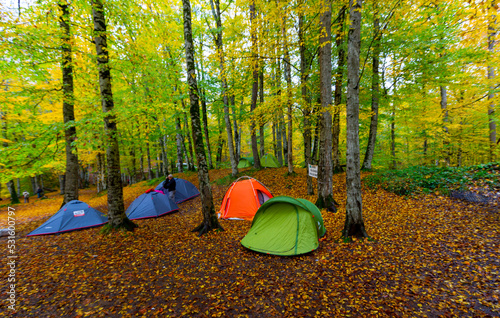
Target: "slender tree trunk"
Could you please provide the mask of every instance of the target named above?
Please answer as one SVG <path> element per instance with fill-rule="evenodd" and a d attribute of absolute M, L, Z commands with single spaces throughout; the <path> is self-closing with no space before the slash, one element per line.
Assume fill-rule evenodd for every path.
<path fill-rule="evenodd" d="M 489 103 L 488 107 L 489 129 L 489 161 L 493 163 L 496 159 L 496 138 L 497 140 L 496 133 L 495 111 L 494 96 L 494 89 L 493 85 L 495 77 L 495 70 L 493 66 L 489 64 L 488 69 L 488 80 L 490 84 L 490 92 L 488 95 L 488 99 Z M 489 22 L 488 29 L 488 49 L 492 57 L 495 53 L 495 40 L 497 32 L 496 27 L 496 15 L 495 13 L 498 8 L 498 2 L 495 0 L 491 0 L 491 5 L 488 11 Z M 495 7 L 495 1 L 497 4 Z"/>
<path fill-rule="evenodd" d="M 213 16 L 216 22 L 217 30 L 216 40 L 217 52 L 219 59 L 220 74 L 222 82 L 222 91 L 224 107 L 224 116 L 227 136 L 228 148 L 231 165 L 232 173 L 232 177 L 236 177 L 238 173 L 238 159 L 235 154 L 234 147 L 232 129 L 229 115 L 228 96 L 228 88 L 225 68 L 224 61 L 223 42 L 222 37 L 222 26 L 220 9 L 219 0 L 210 0 Z"/>
<path fill-rule="evenodd" d="M 331 158 L 332 144 L 332 118 L 329 109 L 332 103 L 331 80 L 331 72 L 332 68 L 331 61 L 331 4 L 330 0 L 322 1 L 320 20 L 319 58 L 320 80 L 321 118 L 319 124 L 320 143 L 321 147 L 319 155 L 318 176 L 318 196 L 316 204 L 320 209 L 326 208 L 329 211 L 336 212 L 336 203 L 333 198 L 332 171 L 332 162 Z"/>
<path fill-rule="evenodd" d="M 219 134 L 218 135 L 217 147 L 216 158 L 216 164 L 217 168 L 219 168 L 221 163 L 222 158 L 223 144 L 224 141 L 222 136 L 223 134 L 223 128 L 222 128 L 220 112 L 219 111 L 218 117 L 217 115 Z"/>
<path fill-rule="evenodd" d="M 307 185 L 307 195 L 314 195 L 313 179 L 309 174 L 309 164 L 312 164 L 311 159 L 311 144 L 312 140 L 311 135 L 311 120 L 312 112 L 311 97 L 308 90 L 307 83 L 309 76 L 310 64 L 311 56 L 307 54 L 304 37 L 304 15 L 301 11 L 299 15 L 298 20 L 299 32 L 298 32 L 300 47 L 299 45 L 300 59 L 301 89 L 301 93 L 303 102 L 303 122 L 304 158 L 307 171 L 306 183 Z"/>
<path fill-rule="evenodd" d="M 376 141 L 378 120 L 379 98 L 379 65 L 380 47 L 381 33 L 379 21 L 379 14 L 377 4 L 378 0 L 374 0 L 374 29 L 373 27 L 374 36 L 373 43 L 374 41 L 372 64 L 372 91 L 371 112 L 372 110 L 368 141 L 363 164 L 363 169 L 371 170 Z"/>
<path fill-rule="evenodd" d="M 233 111 L 233 119 L 234 135 L 235 147 L 236 157 L 239 161 L 240 156 L 241 144 L 241 134 L 237 131 L 239 130 L 238 126 L 237 113 L 235 101 L 235 94 L 231 95 L 230 101 Z"/>
<path fill-rule="evenodd" d="M 11 180 L 7 182 L 7 187 L 10 194 L 11 200 L 11 204 L 16 204 L 20 203 L 19 198 L 16 191 L 14 182 L 15 181 Z"/>
<path fill-rule="evenodd" d="M 213 169 L 212 156 L 210 144 L 208 125 L 207 107 L 206 102 L 205 90 L 203 89 L 202 88 L 201 100 L 202 112 L 203 124 L 203 128 L 206 142 L 207 146 L 207 151 L 208 163 L 209 169 Z"/>
<path fill-rule="evenodd" d="M 393 108 L 391 114 L 390 134 L 391 134 L 390 138 L 391 142 L 391 164 L 390 168 L 392 169 L 396 169 L 397 165 L 396 154 L 396 149 L 395 151 L 396 146 L 395 139 L 395 101 L 393 101 Z"/>
<path fill-rule="evenodd" d="M 442 112 L 443 120 L 442 118 L 443 124 L 443 132 L 444 134 L 443 139 L 443 143 L 444 159 L 447 166 L 451 165 L 450 164 L 450 153 L 449 134 L 449 130 L 447 125 L 449 124 L 449 119 L 447 105 L 447 91 L 445 87 L 444 86 L 440 86 L 440 91 L 441 99 L 440 103 Z"/>
<path fill-rule="evenodd" d="M 258 93 L 258 87 L 259 63 L 257 49 L 257 38 L 256 33 L 257 33 L 255 20 L 256 16 L 255 7 L 255 1 L 253 0 L 250 6 L 251 33 L 252 49 L 252 90 L 250 110 L 251 112 L 250 125 L 251 141 L 251 145 L 254 162 L 254 169 L 261 169 L 259 153 L 257 141 L 256 130 L 256 118 L 255 111 L 257 103 Z"/>
<path fill-rule="evenodd" d="M 63 103 L 63 119 L 66 127 L 65 132 L 66 166 L 64 192 L 64 198 L 61 206 L 73 200 L 77 200 L 79 196 L 78 193 L 78 158 L 76 148 L 72 144 L 76 138 L 76 129 L 74 125 L 75 118 L 74 111 L 74 94 L 73 73 L 72 50 L 70 26 L 69 4 L 60 2 L 59 6 L 61 13 L 59 23 L 62 30 L 62 57 L 61 61 L 62 75 Z"/>
<path fill-rule="evenodd" d="M 346 190 L 347 194 L 346 205 L 346 217 L 342 237 L 346 240 L 353 236 L 358 237 L 368 237 L 366 232 L 362 215 L 362 204 L 361 189 L 360 166 L 359 129 L 359 64 L 361 24 L 361 0 L 350 0 L 350 24 L 348 38 L 348 84 L 346 109 L 347 115 L 347 141 L 346 164 Z"/>
<path fill-rule="evenodd" d="M 199 106 L 197 82 L 195 74 L 194 51 L 191 26 L 191 10 L 189 0 L 183 0 L 184 35 L 185 41 L 187 79 L 189 87 L 191 123 L 194 143 L 198 166 L 198 175 L 202 206 L 203 222 L 192 231 L 198 232 L 200 236 L 212 230 L 223 230 L 216 217 L 209 177 L 208 169 L 204 149 L 199 110 Z"/>
<path fill-rule="evenodd" d="M 260 148 L 260 155 L 261 157 L 265 155 L 265 123 L 262 116 L 260 116 L 259 121 L 259 126 Z M 260 65 L 259 76 L 259 102 L 260 108 L 263 108 L 264 98 L 264 65 Z M 262 59 L 261 62 L 263 64 Z"/>
<path fill-rule="evenodd" d="M 332 152 L 333 160 L 332 162 L 333 166 L 332 168 L 333 172 L 341 172 L 342 170 L 340 163 L 340 124 L 340 107 L 342 100 L 342 89 L 343 75 L 345 67 L 345 57 L 343 29 L 345 20 L 346 6 L 343 6 L 339 13 L 339 23 L 336 36 L 336 46 L 338 50 L 338 64 L 335 77 L 334 107 L 332 138 Z"/>
<path fill-rule="evenodd" d="M 107 180 L 108 196 L 108 210 L 107 212 L 109 228 L 115 229 L 122 228 L 129 230 L 133 230 L 137 226 L 127 218 L 124 208 L 122 183 L 120 177 L 120 158 L 116 118 L 112 111 L 114 107 L 111 82 L 111 75 L 109 65 L 109 53 L 107 43 L 106 25 L 103 5 L 101 0 L 92 0 L 92 12 L 94 24 L 94 40 L 96 48 L 99 73 L 99 78 L 100 92 L 104 116 L 105 130 L 107 142 L 107 151 L 106 155 L 108 176 Z"/>
<path fill-rule="evenodd" d="M 169 172 L 168 168 L 168 164 L 167 145 L 167 137 L 166 135 L 162 135 L 164 136 L 160 137 L 160 142 L 161 152 L 163 164 L 163 175 L 164 177 L 168 176 Z"/>
<path fill-rule="evenodd" d="M 293 105 L 292 96 L 292 89 L 291 64 L 289 51 L 288 44 L 288 37 L 286 33 L 286 20 L 284 17 L 282 20 L 282 34 L 284 50 L 284 68 L 285 72 L 284 72 L 287 84 L 287 138 L 286 142 L 287 146 L 287 156 L 288 174 L 293 174 L 293 147 L 292 136 L 293 132 L 292 103 Z"/>
<path fill-rule="evenodd" d="M 187 115 L 188 114 L 184 113 L 184 124 L 186 131 L 186 135 L 188 142 L 189 157 L 188 164 L 189 170 L 193 171 L 195 170 L 194 166 L 194 162 L 193 147 L 191 140 L 191 138 L 189 132 L 189 126 L 188 122 Z"/>
<path fill-rule="evenodd" d="M 21 182 L 20 178 L 17 178 L 17 194 L 19 198 L 21 195 Z M 1 191 L 1 186 L 0 189 Z"/>
<path fill-rule="evenodd" d="M 179 115 L 177 115 L 175 119 L 176 130 L 177 132 L 176 136 L 177 156 L 177 169 L 179 173 L 183 173 L 183 148 L 182 150 L 183 142 L 183 138 L 181 132 L 182 132 L 181 128 L 181 124 Z"/>
<path fill-rule="evenodd" d="M 147 138 L 150 136 L 147 136 L 146 139 L 145 145 L 146 147 L 146 155 L 148 170 L 148 180 L 152 180 L 153 178 L 153 174 L 151 162 L 150 148 L 148 139 Z M 147 129 L 147 124 L 146 126 L 146 131 Z"/>

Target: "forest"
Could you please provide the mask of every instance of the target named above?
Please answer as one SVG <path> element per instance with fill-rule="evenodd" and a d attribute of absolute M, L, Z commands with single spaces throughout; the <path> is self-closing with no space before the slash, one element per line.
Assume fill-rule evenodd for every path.
<path fill-rule="evenodd" d="M 9 253 L 0 270 L 9 274 L 1 305 L 15 317 L 69 316 L 74 317 L 297 317 L 355 316 L 360 317 L 492 317 L 500 315 L 498 205 L 500 201 L 500 138 L 497 126 L 499 121 L 498 46 L 499 4 L 493 0 L 340 0 L 295 0 L 291 1 L 231 0 L 126 1 L 106 0 L 0 0 L 0 227 L 8 232 Z M 316 249 L 291 257 L 256 253 L 238 244 L 254 224 L 216 217 L 229 186 L 242 175 L 254 177 L 275 196 L 286 196 L 312 202 L 324 220 L 325 237 L 315 238 Z M 201 196 L 179 204 L 175 213 L 152 219 L 129 219 L 126 212 L 135 199 L 149 193 L 170 174 L 193 183 Z M 31 237 L 33 230 L 74 199 L 105 213 L 108 223 L 101 228 Z M 269 157 L 275 158 L 276 168 L 266 165 Z M 24 191 L 32 195 L 22 203 Z"/>

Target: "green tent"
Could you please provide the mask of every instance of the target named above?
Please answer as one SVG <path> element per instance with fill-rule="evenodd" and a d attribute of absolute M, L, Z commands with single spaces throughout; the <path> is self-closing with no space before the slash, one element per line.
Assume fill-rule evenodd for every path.
<path fill-rule="evenodd" d="M 250 229 L 246 236 L 242 239 L 241 243 L 244 247 L 258 252 L 286 256 L 303 254 L 313 251 L 319 247 L 320 228 L 322 227 L 322 217 L 320 226 L 316 219 L 318 218 L 315 214 L 321 215 L 320 211 L 311 203 L 306 203 L 304 199 L 296 199 L 285 196 L 279 196 L 266 201 L 258 210 L 255 215 Z"/>
<path fill-rule="evenodd" d="M 260 159 L 262 167 L 279 167 L 279 165 L 278 161 L 274 155 L 270 154 L 263 155 Z"/>
<path fill-rule="evenodd" d="M 240 168 L 242 168 L 253 167 L 254 163 L 254 161 L 253 157 L 241 157 L 240 159 L 237 167 Z"/>

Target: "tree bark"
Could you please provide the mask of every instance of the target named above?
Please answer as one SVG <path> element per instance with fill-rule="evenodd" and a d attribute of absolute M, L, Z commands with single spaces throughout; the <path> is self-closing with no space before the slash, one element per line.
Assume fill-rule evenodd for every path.
<path fill-rule="evenodd" d="M 381 33 L 379 21 L 379 13 L 377 5 L 377 0 L 374 0 L 374 22 L 373 26 L 374 38 L 373 42 L 374 42 L 372 62 L 372 89 L 371 112 L 372 110 L 368 141 L 363 164 L 363 169 L 371 170 L 376 141 L 378 120 L 379 100 L 379 61 L 380 49 Z"/>
<path fill-rule="evenodd" d="M 449 132 L 448 126 L 449 120 L 447 105 L 447 91 L 445 87 L 444 86 L 440 86 L 440 93 L 441 99 L 440 103 L 442 112 L 443 130 L 444 135 L 443 138 L 443 145 L 444 159 L 447 166 L 449 166 L 450 165 Z"/>
<path fill-rule="evenodd" d="M 488 67 L 488 80 L 491 84 L 490 85 L 490 93 L 488 94 L 489 106 L 488 104 L 489 136 L 489 161 L 493 163 L 496 159 L 496 128 L 495 115 L 494 92 L 493 94 L 494 89 L 493 85 L 495 77 L 495 71 L 494 66 L 490 65 Z M 496 16 L 495 12 L 496 12 L 495 2 L 497 2 L 497 8 L 499 3 L 495 0 L 491 0 L 491 4 L 488 11 L 489 20 L 488 29 L 488 49 L 492 56 L 495 54 L 495 40 L 497 32 L 496 27 Z"/>
<path fill-rule="evenodd" d="M 193 154 L 193 146 L 191 140 L 191 138 L 189 132 L 189 126 L 188 122 L 187 115 L 188 114 L 184 113 L 184 124 L 186 132 L 186 136 L 188 141 L 188 148 L 189 154 L 188 167 L 190 171 L 194 171 L 195 170 L 194 165 L 194 159 L 195 161 Z"/>
<path fill-rule="evenodd" d="M 116 118 L 112 111 L 114 107 L 109 62 L 109 53 L 107 43 L 106 25 L 103 5 L 101 0 L 92 0 L 92 13 L 94 25 L 94 41 L 96 49 L 99 74 L 99 82 L 103 113 L 104 113 L 105 135 L 107 142 L 107 152 L 106 152 L 108 176 L 107 180 L 108 196 L 108 224 L 107 229 L 115 229 L 122 228 L 128 230 L 133 230 L 137 225 L 130 221 L 125 214 L 123 198 L 123 192 L 120 173 L 120 158 Z"/>
<path fill-rule="evenodd" d="M 203 124 L 203 128 L 206 142 L 207 146 L 207 151 L 208 163 L 209 169 L 213 169 L 212 156 L 209 137 L 208 124 L 207 109 L 205 91 L 206 90 L 202 89 L 201 100 L 202 114 Z"/>
<path fill-rule="evenodd" d="M 307 195 L 314 195 L 313 179 L 309 174 L 309 164 L 312 164 L 311 159 L 311 148 L 312 144 L 311 131 L 311 121 L 312 111 L 311 98 L 307 84 L 312 58 L 307 52 L 305 43 L 304 30 L 304 15 L 301 11 L 298 17 L 299 32 L 298 32 L 300 47 L 299 45 L 300 61 L 301 87 L 301 93 L 304 106 L 302 107 L 303 121 L 304 158 L 307 171 L 306 181 L 307 187 Z"/>
<path fill-rule="evenodd" d="M 320 209 L 326 208 L 329 211 L 336 211 L 336 203 L 333 198 L 332 173 L 332 162 L 331 158 L 332 144 L 332 118 L 329 109 L 332 103 L 331 80 L 331 72 L 332 68 L 331 61 L 331 0 L 322 1 L 320 20 L 319 57 L 320 79 L 321 118 L 319 124 L 320 144 L 321 146 L 319 154 L 318 175 L 318 196 L 316 204 Z"/>
<path fill-rule="evenodd" d="M 361 189 L 360 166 L 359 129 L 359 66 L 361 23 L 361 0 L 350 0 L 350 24 L 348 38 L 348 84 L 346 109 L 347 115 L 347 126 L 346 130 L 347 134 L 346 171 L 346 190 L 347 194 L 346 205 L 346 215 L 344 227 L 342 234 L 343 240 L 349 240 L 352 236 L 359 237 L 368 237 L 366 232 L 362 215 L 362 204 Z"/>
<path fill-rule="evenodd" d="M 72 53 L 69 5 L 66 3 L 60 3 L 59 6 L 61 13 L 59 23 L 62 30 L 62 57 L 61 61 L 62 75 L 63 105 L 63 118 L 66 129 L 65 130 L 66 169 L 65 172 L 64 197 L 61 207 L 72 200 L 78 200 L 79 195 L 78 190 L 78 159 L 76 147 L 72 145 L 76 138 L 76 129 L 74 125 L 75 118 L 74 111 L 74 93 L 73 74 Z"/>
<path fill-rule="evenodd" d="M 342 89 L 343 75 L 345 67 L 345 61 L 344 38 L 343 31 L 345 19 L 346 6 L 343 6 L 339 13 L 339 25 L 337 29 L 336 40 L 336 46 L 338 50 L 338 64 L 335 77 L 334 107 L 332 138 L 332 157 L 333 155 L 332 168 L 333 172 L 341 172 L 342 170 L 340 163 L 340 148 L 339 150 L 340 142 L 340 107 L 342 100 Z"/>
<path fill-rule="evenodd" d="M 287 150 L 287 158 L 288 174 L 293 174 L 293 147 L 292 136 L 293 132 L 292 103 L 293 105 L 292 97 L 292 93 L 293 87 L 292 87 L 291 64 L 289 51 L 288 44 L 288 37 L 286 33 L 286 20 L 285 15 L 282 20 L 282 34 L 284 50 L 284 73 L 287 84 L 287 136 L 286 140 Z"/>
<path fill-rule="evenodd" d="M 231 165 L 231 171 L 232 177 L 236 177 L 238 173 L 238 169 L 237 167 L 239 158 L 236 158 L 234 147 L 232 130 L 231 123 L 229 115 L 228 96 L 228 88 L 225 67 L 222 36 L 222 26 L 220 9 L 219 0 L 210 0 L 212 11 L 213 16 L 216 22 L 217 31 L 216 38 L 217 53 L 219 58 L 219 63 L 220 73 L 222 84 L 222 91 L 224 107 L 224 116 L 227 136 L 228 148 Z"/>
<path fill-rule="evenodd" d="M 264 137 L 265 131 L 265 121 L 264 123 L 263 118 L 262 115 L 259 119 L 259 125 L 260 151 L 260 155 L 262 158 L 265 154 L 265 135 Z M 260 65 L 259 76 L 259 104 L 261 108 L 263 107 L 264 99 L 264 65 Z M 262 60 L 261 59 L 261 64 L 263 64 Z"/>
<path fill-rule="evenodd" d="M 233 111 L 233 121 L 234 135 L 235 149 L 236 157 L 239 161 L 241 150 L 241 135 L 238 131 L 238 126 L 237 113 L 235 101 L 235 94 L 231 95 L 230 101 Z"/>
<path fill-rule="evenodd" d="M 177 157 L 177 169 L 179 173 L 183 173 L 183 155 L 182 144 L 183 144 L 181 130 L 181 124 L 179 115 L 176 115 L 175 122 L 176 129 L 177 133 L 176 135 Z"/>
<path fill-rule="evenodd" d="M 252 90 L 250 110 L 251 112 L 250 125 L 251 141 L 251 145 L 254 162 L 254 169 L 261 169 L 260 159 L 256 133 L 256 120 L 255 111 L 257 103 L 258 93 L 259 62 L 258 58 L 257 47 L 256 25 L 255 20 L 256 16 L 255 7 L 255 1 L 253 0 L 250 6 L 251 33 L 252 49 Z"/>
<path fill-rule="evenodd" d="M 194 229 L 200 236 L 212 230 L 223 230 L 216 217 L 209 177 L 204 148 L 199 111 L 199 103 L 197 83 L 195 73 L 194 50 L 191 26 L 191 9 L 189 0 L 183 0 L 183 10 L 184 32 L 186 59 L 187 80 L 189 87 L 191 123 L 193 139 L 195 144 L 195 150 L 198 166 L 198 175 L 202 206 L 203 221 L 198 227 Z"/>
<path fill-rule="evenodd" d="M 15 181 L 11 180 L 6 183 L 11 199 L 11 204 L 16 204 L 20 203 L 19 198 L 16 191 L 14 182 Z"/>

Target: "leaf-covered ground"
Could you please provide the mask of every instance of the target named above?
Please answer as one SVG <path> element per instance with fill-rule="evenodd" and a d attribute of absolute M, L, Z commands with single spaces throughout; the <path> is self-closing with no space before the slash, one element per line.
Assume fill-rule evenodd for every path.
<path fill-rule="evenodd" d="M 343 207 L 336 214 L 323 212 L 327 234 L 319 249 L 303 256 L 281 257 L 256 253 L 241 246 L 240 241 L 248 231 L 251 222 L 220 220 L 225 230 L 199 238 L 190 231 L 201 222 L 200 198 L 180 204 L 180 212 L 153 219 L 137 220 L 139 227 L 133 234 L 121 233 L 105 236 L 98 234 L 100 228 L 48 236 L 28 237 L 24 236 L 39 226 L 59 208 L 62 198 L 54 193 L 46 200 L 32 199 L 33 203 L 16 206 L 17 254 L 16 282 L 17 312 L 13 313 L 7 307 L 7 281 L 3 280 L 1 292 L 0 313 L 20 317 L 247 317 L 500 317 L 500 240 L 498 207 L 471 204 L 432 195 L 406 199 L 381 190 L 363 189 L 363 214 L 368 232 L 375 240 L 347 244 L 338 242 L 345 215 Z M 315 196 L 306 196 L 305 171 L 299 169 L 296 177 L 285 177 L 286 169 L 268 169 L 253 174 L 275 194 L 306 198 L 314 202 Z M 101 210 L 106 211 L 106 198 L 95 196 L 95 190 L 82 190 L 80 199 Z M 345 174 L 334 175 L 334 194 L 341 207 L 345 205 Z M 151 187 L 143 184 L 125 188 L 126 207 L 137 196 Z M 214 202 L 218 210 L 226 188 L 213 185 Z M 211 171 L 211 181 L 226 176 L 229 171 Z M 7 221 L 6 208 L 1 208 L 0 226 L 4 227 Z M 3 277 L 7 277 L 8 267 L 4 256 L 0 267 Z M 197 175 L 191 174 L 185 177 L 197 185 Z M 1 238 L 5 252 L 6 238 Z"/>

